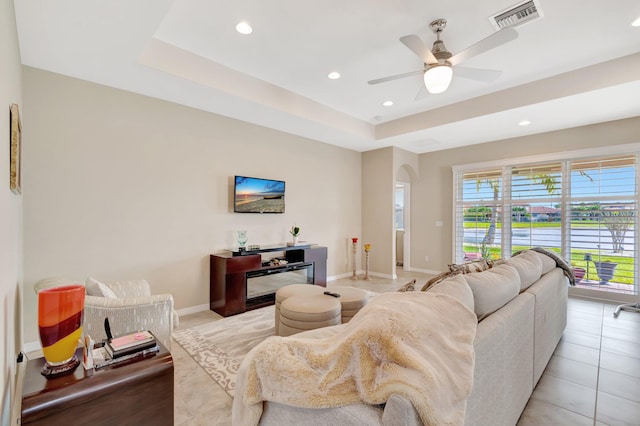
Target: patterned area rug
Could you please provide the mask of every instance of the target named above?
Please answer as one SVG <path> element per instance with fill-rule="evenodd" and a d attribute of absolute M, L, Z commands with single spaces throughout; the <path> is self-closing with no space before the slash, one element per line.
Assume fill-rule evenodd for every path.
<path fill-rule="evenodd" d="M 238 368 L 244 356 L 254 347 L 268 337 L 274 335 L 274 325 L 275 307 L 272 305 L 191 328 L 173 332 L 173 337 L 185 350 L 229 395 L 233 397 Z"/>

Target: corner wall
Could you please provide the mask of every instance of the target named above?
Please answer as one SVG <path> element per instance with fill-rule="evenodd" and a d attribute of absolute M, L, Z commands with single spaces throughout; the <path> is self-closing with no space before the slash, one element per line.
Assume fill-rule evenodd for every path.
<path fill-rule="evenodd" d="M 369 243 L 373 246 L 370 255 L 370 270 L 389 279 L 395 275 L 395 266 L 393 262 L 395 257 L 394 212 L 394 195 L 395 173 L 393 159 L 393 147 L 387 147 L 362 153 L 362 235 L 356 234 L 352 236 L 360 236 L 357 253 L 357 264 L 360 270 L 364 268 L 363 255 L 364 251 L 363 244 Z"/>
<path fill-rule="evenodd" d="M 23 112 L 21 84 L 21 65 L 15 18 L 14 5 L 13 0 L 0 0 L 0 65 L 0 244 L 0 393 L 3 397 L 0 401 L 2 423 L 10 422 L 9 417 L 14 402 L 16 363 L 16 355 L 22 350 L 22 334 L 20 285 L 22 281 L 22 196 L 14 194 L 9 188 L 9 163 L 10 139 L 9 106 L 14 103 L 18 104 L 21 112 Z"/>
<path fill-rule="evenodd" d="M 25 342 L 36 341 L 36 300 L 32 288 L 37 280 L 51 276 L 64 276 L 83 283 L 88 275 L 103 280 L 144 278 L 150 282 L 153 293 L 173 293 L 177 310 L 201 307 L 209 303 L 209 254 L 235 245 L 235 229 L 248 229 L 249 244 L 276 244 L 290 240 L 289 230 L 294 223 L 302 227 L 301 239 L 328 247 L 328 276 L 346 274 L 348 270 L 346 238 L 360 231 L 361 153 L 287 134 L 225 117 L 28 67 L 23 67 L 25 113 L 29 118 L 29 144 L 25 146 L 25 188 L 29 189 L 24 201 L 25 230 L 24 245 Z M 234 214 L 231 202 L 233 195 L 232 178 L 235 174 L 286 180 L 286 212 L 282 214 Z"/>

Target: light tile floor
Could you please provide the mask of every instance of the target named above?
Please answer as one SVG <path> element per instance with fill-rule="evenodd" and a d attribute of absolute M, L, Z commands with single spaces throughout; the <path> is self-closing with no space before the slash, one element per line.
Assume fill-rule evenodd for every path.
<path fill-rule="evenodd" d="M 612 314 L 616 305 L 582 299 L 570 298 L 567 328 L 556 350 L 519 421 L 518 426 L 541 425 L 640 425 L 640 314 L 622 311 L 617 319 Z M 175 341 L 172 348 L 175 367 L 175 425 L 231 425 L 231 399 Z M 429 275 L 399 271 L 397 280 L 374 278 L 370 281 L 343 279 L 328 283 L 328 287 L 353 286 L 378 292 L 393 291 L 415 277 L 419 288 L 429 279 Z M 210 311 L 180 317 L 180 328 L 188 328 L 221 317 Z"/>
<path fill-rule="evenodd" d="M 635 425 L 640 425 L 640 313 L 622 311 L 617 319 L 612 316 L 617 305 L 570 297 L 568 308 L 568 324 L 563 336 L 517 425 Z"/>

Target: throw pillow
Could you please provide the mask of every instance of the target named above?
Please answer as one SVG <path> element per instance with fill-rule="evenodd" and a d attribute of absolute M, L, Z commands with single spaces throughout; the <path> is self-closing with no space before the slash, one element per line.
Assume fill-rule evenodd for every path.
<path fill-rule="evenodd" d="M 415 287 L 416 279 L 413 279 L 413 280 L 407 283 L 398 289 L 397 291 L 400 292 L 415 291 Z"/>
<path fill-rule="evenodd" d="M 464 277 L 472 291 L 474 296 L 474 309 L 479 321 L 501 308 L 518 295 L 520 290 L 520 276 L 515 268 L 504 263 L 486 271 L 467 274 Z"/>
<path fill-rule="evenodd" d="M 106 284 L 99 281 L 92 277 L 87 277 L 85 284 L 87 295 L 102 297 L 113 299 L 117 299 L 116 295 Z"/>
<path fill-rule="evenodd" d="M 457 272 L 465 274 L 475 272 L 480 272 L 489 269 L 493 266 L 492 262 L 486 259 L 482 258 L 481 259 L 461 264 L 449 264 L 448 266 L 450 272 Z"/>
<path fill-rule="evenodd" d="M 442 281 L 448 277 L 456 275 L 462 272 L 457 271 L 455 272 L 449 271 L 440 274 L 434 277 L 427 281 L 423 287 L 422 286 L 421 291 L 426 291 L 431 287 L 436 284 Z"/>

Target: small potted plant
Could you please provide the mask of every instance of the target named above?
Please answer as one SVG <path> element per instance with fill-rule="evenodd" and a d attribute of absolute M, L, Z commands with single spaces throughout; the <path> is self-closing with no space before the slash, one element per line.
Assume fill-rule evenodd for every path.
<path fill-rule="evenodd" d="M 293 237 L 293 244 L 294 246 L 298 244 L 298 236 L 299 236 L 301 232 L 301 228 L 299 226 L 295 225 L 293 226 L 292 226 L 289 232 Z"/>

